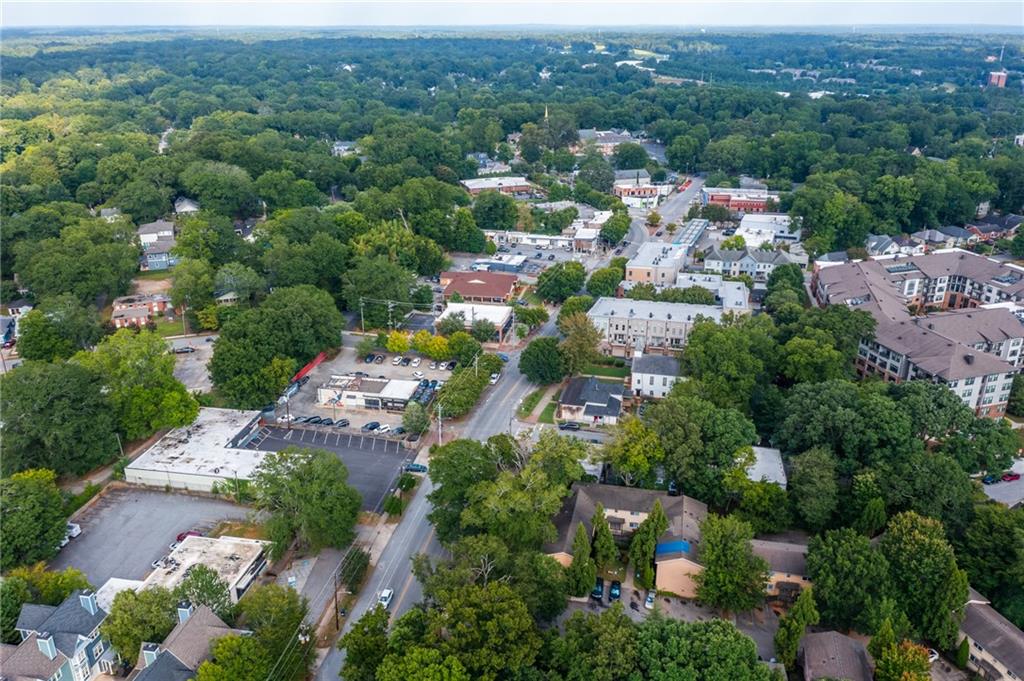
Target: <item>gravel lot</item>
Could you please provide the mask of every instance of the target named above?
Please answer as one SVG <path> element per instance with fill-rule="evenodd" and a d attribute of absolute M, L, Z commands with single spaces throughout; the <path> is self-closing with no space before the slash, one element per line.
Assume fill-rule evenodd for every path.
<path fill-rule="evenodd" d="M 51 563 L 54 570 L 72 566 L 83 571 L 92 585 L 98 588 L 109 578 L 143 579 L 151 570 L 150 562 L 167 554 L 178 533 L 191 529 L 210 530 L 222 520 L 244 520 L 252 510 L 226 501 L 158 491 L 115 487 L 107 490 L 98 500 L 75 519 L 82 529 L 82 534 L 70 542 Z"/>

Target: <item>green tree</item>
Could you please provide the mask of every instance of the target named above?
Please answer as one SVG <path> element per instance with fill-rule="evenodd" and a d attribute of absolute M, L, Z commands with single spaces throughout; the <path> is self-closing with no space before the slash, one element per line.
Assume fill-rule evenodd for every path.
<path fill-rule="evenodd" d="M 351 541 L 361 502 L 360 494 L 348 484 L 348 472 L 344 464 L 330 451 L 289 447 L 264 458 L 252 479 L 258 507 L 270 513 L 269 532 L 274 543 L 272 554 L 279 557 L 294 540 L 314 550 L 326 546 L 343 547 Z"/>
<path fill-rule="evenodd" d="M 907 616 L 924 637 L 947 649 L 955 643 L 959 623 L 967 597 L 967 580 L 965 572 L 958 568 L 952 548 L 947 542 L 942 524 L 938 521 L 920 516 L 913 512 L 904 512 L 891 519 L 881 543 L 882 553 L 888 561 L 896 595 L 905 608 Z"/>
<path fill-rule="evenodd" d="M 115 458 L 118 450 L 110 402 L 103 390 L 103 384 L 96 372 L 72 363 L 53 364 L 30 361 L 0 377 L 0 411 L 4 415 L 3 436 L 0 440 L 0 463 L 5 474 L 32 468 L 47 468 L 62 474 L 82 474 Z M 45 417 L 41 417 L 40 405 L 45 405 Z"/>
<path fill-rule="evenodd" d="M 606 519 L 603 506 L 598 503 L 591 522 L 594 529 L 593 548 L 594 557 L 598 568 L 602 570 L 613 567 L 618 561 L 619 553 Z"/>
<path fill-rule="evenodd" d="M 615 267 L 606 267 L 594 271 L 587 282 L 586 289 L 589 294 L 595 297 L 610 296 L 614 296 L 619 285 L 624 277 L 624 273 L 622 269 Z"/>
<path fill-rule="evenodd" d="M 747 523 L 730 516 L 721 517 L 711 513 L 701 524 L 701 540 L 700 558 L 705 568 L 696 578 L 698 586 L 698 598 L 705 603 L 727 611 L 744 612 L 753 609 L 762 603 L 769 572 L 767 563 L 761 558 L 753 554 L 750 542 L 753 538 L 753 531 Z"/>
<path fill-rule="evenodd" d="M 379 605 L 364 614 L 338 642 L 338 648 L 347 651 L 341 674 L 346 681 L 374 681 L 377 670 L 388 651 L 388 633 L 389 615 L 386 609 Z"/>
<path fill-rule="evenodd" d="M 815 596 L 824 622 L 843 629 L 856 628 L 863 631 L 869 629 L 870 618 L 880 602 L 890 592 L 889 565 L 885 557 L 874 547 L 866 537 L 849 528 L 844 528 L 826 532 L 811 539 L 808 550 L 807 565 L 808 576 L 814 584 Z"/>
<path fill-rule="evenodd" d="M 220 578 L 218 572 L 203 564 L 198 564 L 191 567 L 188 573 L 174 590 L 174 597 L 180 601 L 187 601 L 197 607 L 203 605 L 207 606 L 221 619 L 230 622 L 233 618 L 233 607 L 228 584 Z"/>
<path fill-rule="evenodd" d="M 48 560 L 56 555 L 59 543 L 65 534 L 65 516 L 61 497 L 55 481 L 56 477 L 52 470 L 34 469 L 16 473 L 0 480 L 0 500 L 4 509 L 4 531 L 0 537 L 0 569 L 6 571 L 13 567 Z"/>
<path fill-rule="evenodd" d="M 83 307 L 73 295 L 64 294 L 45 299 L 34 309 L 25 315 L 19 322 L 18 353 L 23 359 L 51 361 L 68 358 L 77 351 L 91 346 L 97 342 L 102 334 L 96 307 Z"/>
<path fill-rule="evenodd" d="M 173 375 L 175 362 L 173 355 L 168 353 L 166 341 L 155 333 L 147 331 L 135 332 L 128 329 L 121 329 L 105 339 L 91 352 L 80 352 L 73 360 L 101 376 L 120 429 L 130 440 L 146 437 L 158 430 L 185 425 L 194 421 L 198 413 L 198 402 Z"/>
<path fill-rule="evenodd" d="M 175 595 L 170 591 L 158 585 L 137 592 L 131 589 L 123 590 L 116 595 L 106 619 L 100 627 L 101 632 L 124 658 L 129 659 L 135 658 L 143 642 L 163 641 L 176 624 Z"/>
<path fill-rule="evenodd" d="M 544 385 L 560 381 L 565 376 L 565 370 L 557 339 L 550 337 L 541 337 L 531 341 L 519 356 L 519 369 L 531 382 Z"/>
<path fill-rule="evenodd" d="M 537 294 L 545 300 L 557 303 L 561 303 L 578 292 L 583 287 L 585 276 L 585 270 L 580 263 L 572 261 L 558 263 L 545 270 L 539 275 L 536 290 Z"/>
<path fill-rule="evenodd" d="M 601 332 L 596 329 L 593 323 L 585 313 L 578 313 L 563 320 L 560 325 L 565 337 L 558 347 L 566 373 L 570 375 L 578 374 L 598 356 L 598 348 L 603 336 Z"/>
<path fill-rule="evenodd" d="M 661 536 L 667 531 L 669 524 L 659 500 L 655 500 L 653 507 L 645 520 L 641 522 L 630 542 L 629 553 L 630 560 L 634 568 L 634 579 L 639 587 L 649 589 L 655 586 L 654 559 L 657 543 Z"/>
<path fill-rule="evenodd" d="M 476 224 L 484 229 L 502 231 L 510 231 L 515 229 L 518 218 L 518 210 L 514 199 L 496 191 L 483 191 L 475 198 L 472 210 L 472 215 Z"/>
<path fill-rule="evenodd" d="M 585 526 L 581 521 L 577 527 L 572 547 L 572 562 L 566 570 L 567 580 L 566 579 L 568 593 L 572 596 L 580 597 L 586 595 L 593 589 L 597 574 L 597 566 L 591 555 L 592 548 L 590 538 Z"/>
<path fill-rule="evenodd" d="M 830 451 L 823 447 L 815 447 L 793 458 L 789 489 L 797 513 L 804 523 L 812 530 L 819 530 L 827 525 L 838 504 L 838 485 L 836 479 L 836 460 Z"/>
<path fill-rule="evenodd" d="M 814 625 L 819 622 L 819 614 L 816 608 L 812 589 L 808 587 L 801 592 L 796 602 L 785 615 L 780 619 L 779 626 L 774 638 L 775 647 L 778 658 L 788 669 L 792 669 L 796 662 L 799 644 L 808 626 Z"/>

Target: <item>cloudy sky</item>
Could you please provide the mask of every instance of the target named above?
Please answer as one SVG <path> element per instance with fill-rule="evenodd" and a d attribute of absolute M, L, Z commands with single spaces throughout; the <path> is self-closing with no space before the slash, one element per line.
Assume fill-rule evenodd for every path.
<path fill-rule="evenodd" d="M 1012 28 L 1024 26 L 1024 3 L 1020 0 L 964 0 L 940 2 L 929 0 L 757 0 L 687 0 L 640 2 L 625 0 L 520 0 L 516 2 L 481 0 L 473 2 L 400 1 L 355 2 L 327 0 L 308 2 L 287 2 L 214 0 L 169 2 L 130 0 L 109 0 L 105 2 L 4 0 L 0 21 L 4 27 L 37 26 L 312 26 L 323 27 L 366 26 L 468 26 L 536 24 L 602 26 L 787 26 L 943 25 L 963 27 L 985 25 Z"/>

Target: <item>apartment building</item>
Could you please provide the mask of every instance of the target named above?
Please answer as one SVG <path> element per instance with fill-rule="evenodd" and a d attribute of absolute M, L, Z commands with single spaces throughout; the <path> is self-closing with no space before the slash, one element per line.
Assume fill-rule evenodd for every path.
<path fill-rule="evenodd" d="M 618 298 L 600 297 L 587 313 L 592 323 L 603 335 L 601 351 L 612 356 L 628 357 L 637 352 L 652 354 L 663 354 L 681 350 L 685 345 L 688 335 L 694 324 L 701 320 L 720 322 L 723 314 L 722 308 L 718 306 L 631 300 Z"/>

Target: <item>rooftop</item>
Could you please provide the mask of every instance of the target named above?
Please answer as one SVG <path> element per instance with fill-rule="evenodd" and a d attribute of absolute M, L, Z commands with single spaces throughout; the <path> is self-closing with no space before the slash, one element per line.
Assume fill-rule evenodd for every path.
<path fill-rule="evenodd" d="M 203 565 L 213 570 L 230 586 L 235 585 L 250 569 L 263 553 L 269 542 L 259 540 L 224 536 L 214 537 L 188 536 L 168 556 L 178 564 L 171 563 L 171 567 L 155 569 L 145 580 L 143 588 L 159 586 L 172 590 L 184 579 L 194 565 Z"/>
<path fill-rule="evenodd" d="M 589 317 L 630 318 L 682 322 L 694 322 L 700 317 L 720 323 L 723 313 L 722 307 L 713 305 L 700 305 L 696 304 L 633 300 L 608 297 L 600 297 L 587 313 Z"/>
<path fill-rule="evenodd" d="M 131 463 L 127 469 L 164 471 L 221 478 L 228 473 L 242 479 L 249 479 L 263 460 L 264 452 L 244 448 L 255 424 L 260 415 L 260 411 L 210 408 L 201 408 L 195 421 L 190 425 L 172 430 Z"/>

